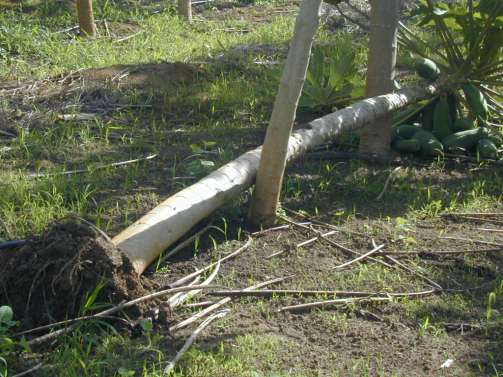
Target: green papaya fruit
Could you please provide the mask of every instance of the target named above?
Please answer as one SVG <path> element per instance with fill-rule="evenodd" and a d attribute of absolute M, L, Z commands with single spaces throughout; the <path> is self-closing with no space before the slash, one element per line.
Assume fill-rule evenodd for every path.
<path fill-rule="evenodd" d="M 472 130 L 463 131 L 452 134 L 448 136 L 442 140 L 445 150 L 449 151 L 464 150 L 469 150 L 475 146 L 480 139 L 486 138 L 490 135 L 487 129 L 483 127 L 480 127 Z"/>
<path fill-rule="evenodd" d="M 454 123 L 458 118 L 458 101 L 455 93 L 451 92 L 447 94 L 447 100 L 449 108 L 449 112 L 451 117 L 451 122 Z"/>
<path fill-rule="evenodd" d="M 446 96 L 441 96 L 439 101 L 434 110 L 433 125 L 433 135 L 440 140 L 442 140 L 446 137 L 452 133 L 452 121 L 450 113 L 449 105 Z"/>
<path fill-rule="evenodd" d="M 486 100 L 484 96 L 480 90 L 474 85 L 470 84 L 467 84 L 462 87 L 467 102 L 470 110 L 474 116 L 479 117 L 485 120 L 488 116 L 488 105 Z"/>
<path fill-rule="evenodd" d="M 434 130 L 433 129 L 433 125 L 434 111 L 435 107 L 438 102 L 438 99 L 435 99 L 435 100 L 431 102 L 426 106 L 424 108 L 422 112 L 422 125 L 423 129 L 430 131 Z"/>
<path fill-rule="evenodd" d="M 420 127 L 416 125 L 402 124 L 403 125 L 396 126 L 392 128 L 392 138 L 401 137 L 399 138 L 406 139 L 410 139 L 419 129 L 420 131 Z"/>
<path fill-rule="evenodd" d="M 477 151 L 480 158 L 484 158 L 497 159 L 498 157 L 498 149 L 492 140 L 485 138 L 478 140 L 477 147 Z"/>
<path fill-rule="evenodd" d="M 441 72 L 437 66 L 432 60 L 423 58 L 416 59 L 414 67 L 419 76 L 428 80 L 433 81 L 437 80 L 439 77 Z"/>
<path fill-rule="evenodd" d="M 400 152 L 410 153 L 414 153 L 419 151 L 421 149 L 421 145 L 419 144 L 418 140 L 414 139 L 397 139 L 393 144 L 393 148 Z"/>
<path fill-rule="evenodd" d="M 458 119 L 454 122 L 452 127 L 452 131 L 456 133 L 457 132 L 465 131 L 475 129 L 476 127 L 474 120 L 470 118 L 465 117 L 467 118 L 462 118 Z"/>
<path fill-rule="evenodd" d="M 421 153 L 426 156 L 438 156 L 443 154 L 443 146 L 441 142 L 431 133 L 425 130 L 419 130 L 413 135 L 412 139 L 417 140 L 421 147 Z"/>

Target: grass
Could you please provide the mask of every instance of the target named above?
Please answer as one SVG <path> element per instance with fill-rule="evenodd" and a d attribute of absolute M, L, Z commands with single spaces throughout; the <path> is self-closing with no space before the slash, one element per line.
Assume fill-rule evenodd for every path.
<path fill-rule="evenodd" d="M 166 197 L 261 142 L 270 113 L 295 14 L 272 12 L 278 7 L 285 7 L 285 2 L 266 2 L 259 7 L 243 8 L 249 16 L 239 20 L 234 13 L 204 9 L 205 21 L 187 25 L 176 17 L 170 5 L 153 3 L 95 1 L 96 19 L 106 20 L 112 33 L 121 38 L 143 30 L 142 34 L 118 44 L 106 34 L 103 21 L 98 24 L 101 35 L 94 40 L 82 40 L 59 30 L 75 25 L 73 11 L 55 2 L 24 3 L 23 9 L 5 2 L 0 17 L 0 82 L 42 80 L 75 70 L 119 64 L 137 64 L 182 61 L 196 64 L 203 71 L 195 82 L 169 86 L 164 90 L 103 88 L 70 94 L 61 100 L 0 97 L 0 111 L 15 121 L 16 138 L 0 140 L 0 240 L 23 238 L 41 233 L 50 222 L 77 213 L 113 236 Z M 453 165 L 448 161 L 426 161 L 425 167 L 409 166 L 399 171 L 380 203 L 376 201 L 392 168 L 359 162 L 315 161 L 306 159 L 289 168 L 282 195 L 285 206 L 312 214 L 327 222 L 352 226 L 367 237 L 384 240 L 400 250 L 416 249 L 425 243 L 421 225 L 430 226 L 428 236 L 439 236 L 444 230 L 441 215 L 452 212 L 501 209 L 502 171 L 482 163 L 469 169 Z M 328 330 L 319 349 L 299 339 L 309 337 L 302 330 L 289 336 L 263 325 L 281 322 L 271 305 L 283 302 L 281 298 L 270 300 L 246 299 L 231 306 L 236 314 L 245 311 L 260 324 L 242 326 L 249 331 L 242 335 L 233 323 L 246 317 L 235 317 L 212 325 L 212 338 L 200 342 L 186 354 L 175 371 L 175 376 L 300 376 L 333 375 L 350 376 L 399 375 L 388 369 L 385 351 L 347 357 L 346 373 L 316 367 L 316 361 L 333 360 L 330 341 L 356 331 L 355 327 L 366 324 L 357 318 L 359 308 L 311 313 L 307 320 L 297 318 L 298 329 L 307 321 Z M 89 322 L 63 340 L 47 354 L 42 355 L 46 367 L 39 375 L 92 376 L 161 376 L 163 368 L 183 342 L 160 332 L 145 331 L 136 337 L 120 333 L 103 323 Z M 488 293 L 497 292 L 487 337 L 495 345 L 501 344 L 500 327 L 501 295 L 493 283 L 481 294 L 461 293 L 424 300 L 404 300 L 394 303 L 381 314 L 393 324 L 404 320 L 425 347 L 443 346 L 452 340 L 441 323 L 454 320 L 482 322 L 486 316 Z M 329 254 L 323 249 L 300 249 L 286 260 L 276 258 L 265 264 L 262 256 L 295 241 L 298 235 L 290 234 L 276 244 L 272 238 L 257 246 L 256 256 L 244 261 L 249 271 L 244 272 L 236 265 L 224 272 L 222 283 L 235 286 L 294 269 L 302 278 L 291 284 L 302 290 L 314 280 L 310 273 L 319 267 L 315 257 L 333 264 L 341 256 Z M 421 290 L 422 282 L 405 274 L 376 265 L 364 265 L 339 274 L 319 272 L 314 281 L 337 289 Z M 193 246 L 198 261 L 204 262 L 209 253 L 233 248 L 229 242 L 241 235 L 244 199 L 238 203 L 232 203 L 215 216 L 217 229 Z M 444 284 L 450 277 L 466 287 L 488 282 L 486 277 L 497 272 L 489 261 L 466 256 L 461 265 L 436 266 L 423 263 L 420 258 L 410 260 L 413 267 Z M 95 111 L 98 103 L 127 105 L 90 121 L 60 121 L 54 115 Z M 489 345 L 477 368 L 487 375 L 501 375 L 501 359 Z M 340 42 L 353 43 L 355 35 L 333 34 L 322 28 L 316 43 Z M 118 168 L 95 169 L 105 164 L 157 153 L 158 158 Z M 88 173 L 65 176 L 57 175 L 36 179 L 28 178 L 28 172 L 54 173 L 85 167 Z M 20 371 L 24 360 L 8 359 L 11 370 Z M 355 58 L 359 68 L 364 68 L 364 43 Z M 344 241 L 365 249 L 358 238 L 349 235 Z M 176 264 L 158 267 L 176 273 Z M 338 147 L 345 148 L 354 141 L 348 137 Z M 256 64 L 270 60 L 280 65 Z M 230 336 L 226 329 L 237 330 Z M 308 354 L 302 359 L 299 350 Z"/>

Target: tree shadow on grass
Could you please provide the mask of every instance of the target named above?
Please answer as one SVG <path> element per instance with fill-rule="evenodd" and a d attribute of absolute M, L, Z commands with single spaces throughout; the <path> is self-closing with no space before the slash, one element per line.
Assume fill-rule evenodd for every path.
<path fill-rule="evenodd" d="M 19 169 L 24 171 L 50 174 L 68 170 L 89 168 L 90 172 L 69 177 L 46 176 L 44 187 L 57 179 L 58 183 L 53 185 L 56 192 L 71 190 L 79 191 L 88 186 L 92 192 L 86 212 L 92 221 L 109 224 L 106 229 L 113 234 L 152 208 L 160 199 L 179 190 L 223 164 L 261 143 L 276 84 L 271 78 L 271 69 L 249 64 L 260 51 L 255 49 L 251 56 L 242 57 L 242 52 L 229 51 L 231 58 L 227 59 L 223 55 L 203 66 L 180 63 L 158 63 L 131 65 L 119 65 L 71 72 L 40 81 L 4 84 L 2 89 L 8 91 L 3 107 L 1 124 L 16 125 L 8 129 L 9 133 L 18 135 L 8 142 L 6 160 L 12 173 Z M 157 158 L 141 163 L 95 171 L 92 167 L 143 157 L 157 153 Z M 33 190 L 38 191 L 36 184 L 31 186 Z"/>
<path fill-rule="evenodd" d="M 348 214 L 363 219 L 383 219 L 387 217 L 405 216 L 412 210 L 418 211 L 425 216 L 434 216 L 446 209 L 455 210 L 484 198 L 497 205 L 502 196 L 503 172 L 501 168 L 490 165 L 478 167 L 472 164 L 458 163 L 446 161 L 444 166 L 431 161 L 422 166 L 417 166 L 414 161 L 401 163 L 401 170 L 393 174 L 385 190 L 385 185 L 396 165 L 378 164 L 367 163 L 349 158 L 345 161 L 324 161 L 301 160 L 288 168 L 284 186 L 285 204 L 296 209 L 302 209 L 314 214 L 317 208 L 323 208 L 324 218 L 328 220 L 344 219 Z M 381 200 L 376 199 L 382 194 Z"/>

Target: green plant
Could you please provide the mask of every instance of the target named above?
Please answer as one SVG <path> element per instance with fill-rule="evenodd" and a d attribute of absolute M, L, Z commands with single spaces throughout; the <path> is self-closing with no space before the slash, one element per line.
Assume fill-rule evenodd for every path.
<path fill-rule="evenodd" d="M 312 111 L 331 111 L 338 107 L 346 104 L 353 98 L 363 95 L 363 81 L 358 73 L 357 52 L 349 38 L 343 39 L 341 38 L 333 44 L 323 45 L 314 47 L 304 86 L 303 93 L 299 103 L 300 110 L 305 109 Z"/>
<path fill-rule="evenodd" d="M 8 365 L 7 358 L 10 353 L 15 347 L 16 343 L 9 335 L 10 329 L 14 327 L 18 324 L 14 319 L 14 314 L 12 308 L 9 306 L 0 306 L 0 377 L 7 376 L 8 372 Z"/>
<path fill-rule="evenodd" d="M 399 41 L 412 55 L 423 59 L 427 58 L 438 67 L 447 84 L 458 90 L 464 84 L 465 95 L 464 99 L 456 92 L 457 98 L 461 100 L 474 117 L 482 121 L 486 120 L 487 114 L 483 104 L 486 100 L 491 110 L 501 110 L 503 106 L 496 100 L 502 94 L 488 87 L 499 88 L 503 85 L 503 59 L 501 55 L 503 48 L 503 3 L 499 1 L 483 0 L 467 0 L 453 3 L 435 2 L 431 0 L 421 0 L 419 5 L 411 14 L 419 19 L 418 27 L 433 27 L 439 39 L 426 40 L 402 24 L 399 36 Z"/>
<path fill-rule="evenodd" d="M 419 333 L 419 337 L 422 338 L 428 334 L 430 334 L 434 336 L 439 336 L 442 332 L 442 330 L 438 327 L 432 324 L 431 323 L 430 318 L 431 317 L 427 316 L 422 319 L 422 320 L 420 324 Z"/>
<path fill-rule="evenodd" d="M 81 310 L 81 315 L 86 315 L 93 311 L 98 309 L 102 309 L 104 306 L 108 306 L 110 304 L 101 304 L 96 301 L 101 291 L 105 288 L 108 283 L 106 279 L 102 279 L 90 293 L 87 293 L 84 302 L 84 304 Z"/>
<path fill-rule="evenodd" d="M 456 132 L 474 128 L 478 125 L 486 127 L 501 123 L 503 75 L 503 3 L 499 1 L 483 0 L 466 0 L 448 3 L 429 0 L 421 0 L 411 15 L 418 20 L 417 26 L 426 31 L 413 30 L 401 23 L 398 40 L 408 54 L 402 61 L 415 69 L 419 76 L 431 82 L 438 81 L 440 86 L 439 94 L 433 98 L 402 110 L 395 115 L 396 125 L 405 122 L 420 122 L 423 128 L 429 130 L 443 143 L 445 138 Z M 497 158 L 500 151 L 491 146 L 483 149 L 482 157 Z M 456 153 L 472 151 L 476 153 L 476 147 L 471 148 L 457 148 Z M 499 131 L 494 130 L 492 136 L 496 137 Z"/>
<path fill-rule="evenodd" d="M 503 279 L 496 288 L 496 289 L 489 293 L 487 301 L 486 313 L 486 317 L 487 321 L 491 321 L 491 320 L 495 319 L 495 313 L 494 306 L 496 305 L 498 298 L 499 297 L 503 295 Z M 499 313 L 498 312 L 498 317 L 502 319 L 503 319 L 503 314 Z"/>

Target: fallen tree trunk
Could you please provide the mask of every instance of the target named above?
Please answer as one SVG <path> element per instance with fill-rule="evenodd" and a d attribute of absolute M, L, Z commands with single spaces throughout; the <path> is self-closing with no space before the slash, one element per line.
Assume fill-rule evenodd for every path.
<path fill-rule="evenodd" d="M 259 165 L 262 146 L 245 153 L 236 159 L 228 163 L 201 180 L 172 196 L 113 238 L 112 242 L 126 253 L 131 260 L 136 271 L 140 274 L 168 247 L 175 242 L 200 221 L 227 202 L 235 198 L 243 191 L 252 185 Z M 419 87 L 406 88 L 394 93 L 366 99 L 333 113 L 308 123 L 306 128 L 296 130 L 290 137 L 288 147 L 288 161 L 301 155 L 310 149 L 326 142 L 343 132 L 360 129 L 375 122 L 379 118 L 405 106 L 431 97 L 437 93 L 439 86 L 432 85 L 425 88 Z"/>

